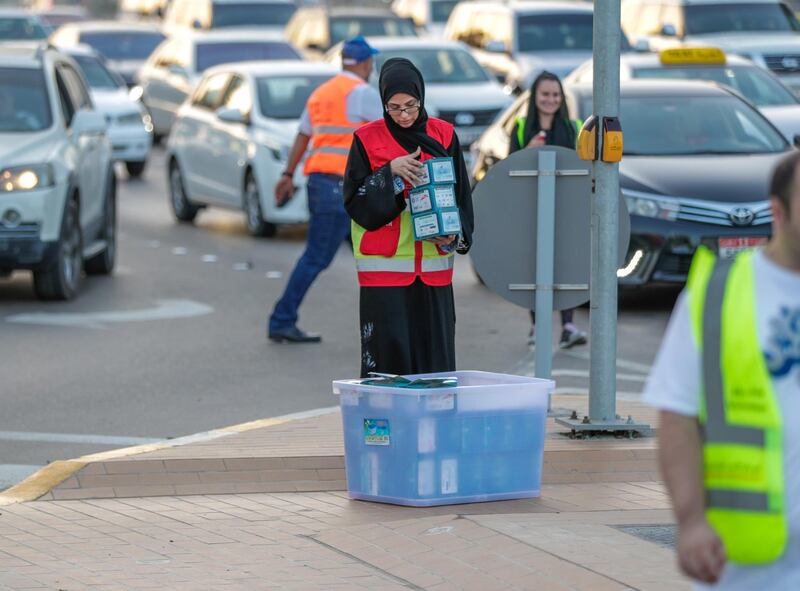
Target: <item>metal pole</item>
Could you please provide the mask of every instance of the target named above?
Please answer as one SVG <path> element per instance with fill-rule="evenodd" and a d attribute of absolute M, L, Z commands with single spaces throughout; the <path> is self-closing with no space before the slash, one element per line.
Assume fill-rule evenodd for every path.
<path fill-rule="evenodd" d="M 619 180 L 618 164 L 599 161 L 594 162 L 595 195 L 592 204 L 592 224 L 591 305 L 590 312 L 591 338 L 589 416 L 592 421 L 612 421 L 616 419 L 616 363 L 617 291 Z M 593 73 L 593 112 L 601 119 L 606 116 L 617 117 L 619 110 L 619 58 L 621 42 L 620 23 L 620 0 L 594 0 L 593 41 L 594 60 Z"/>
<path fill-rule="evenodd" d="M 553 285 L 554 277 L 554 253 L 556 158 L 556 152 L 540 150 L 538 156 L 538 186 L 536 248 L 535 332 L 537 343 L 535 350 L 535 374 L 537 378 L 550 379 L 552 368 Z"/>

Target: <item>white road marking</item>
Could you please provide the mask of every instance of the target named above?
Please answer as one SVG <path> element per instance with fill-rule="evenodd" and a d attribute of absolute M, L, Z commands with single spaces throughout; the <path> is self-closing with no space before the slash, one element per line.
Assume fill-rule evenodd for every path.
<path fill-rule="evenodd" d="M 174 247 L 172 250 L 172 254 L 180 256 L 186 255 L 188 253 L 188 249 L 184 247 Z"/>
<path fill-rule="evenodd" d="M 283 275 L 283 273 L 279 271 L 268 271 L 265 276 L 269 279 L 281 279 Z"/>
<path fill-rule="evenodd" d="M 554 395 L 572 395 L 589 396 L 589 388 L 567 387 L 563 387 L 554 389 Z M 616 391 L 616 400 L 641 400 L 641 392 Z"/>
<path fill-rule="evenodd" d="M 187 318 L 210 314 L 214 311 L 213 307 L 191 300 L 159 300 L 156 307 L 138 310 L 132 310 L 97 312 L 55 313 L 42 312 L 10 315 L 5 318 L 6 322 L 37 325 L 92 328 L 106 328 L 107 324 L 115 323 L 134 322 Z"/>
<path fill-rule="evenodd" d="M 112 436 L 87 434 L 50 433 L 42 432 L 0 431 L 0 441 L 16 441 L 35 442 L 81 444 L 106 445 L 121 445 L 125 446 L 152 443 L 163 441 L 163 438 L 152 438 L 117 436 Z"/>
<path fill-rule="evenodd" d="M 148 241 L 147 245 L 152 248 L 158 248 L 162 245 L 161 244 L 159 240 L 150 240 L 152 241 Z"/>
<path fill-rule="evenodd" d="M 618 367 L 627 369 L 641 373 L 649 374 L 651 370 L 651 366 L 619 358 L 616 361 Z M 589 361 L 591 355 L 587 352 L 567 351 L 562 351 L 564 355 L 583 360 Z"/>
<path fill-rule="evenodd" d="M 218 257 L 215 255 L 211 254 L 207 254 L 202 256 L 202 262 L 209 263 L 213 263 L 218 261 Z"/>
<path fill-rule="evenodd" d="M 252 267 L 252 263 L 248 262 L 243 262 L 235 263 L 232 268 L 236 271 L 249 271 Z"/>

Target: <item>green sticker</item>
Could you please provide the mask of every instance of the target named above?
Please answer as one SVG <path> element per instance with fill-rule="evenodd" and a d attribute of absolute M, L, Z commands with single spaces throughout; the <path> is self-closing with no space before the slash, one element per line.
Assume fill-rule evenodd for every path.
<path fill-rule="evenodd" d="M 364 419 L 364 441 L 366 445 L 386 446 L 390 445 L 390 427 L 388 419 Z"/>

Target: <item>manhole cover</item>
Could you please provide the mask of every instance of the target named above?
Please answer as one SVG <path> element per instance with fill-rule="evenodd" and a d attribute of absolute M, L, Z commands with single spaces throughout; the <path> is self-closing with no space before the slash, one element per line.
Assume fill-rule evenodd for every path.
<path fill-rule="evenodd" d="M 610 526 L 623 532 L 640 538 L 667 548 L 675 548 L 677 541 L 677 526 L 671 525 L 656 524 L 654 525 L 614 525 Z"/>

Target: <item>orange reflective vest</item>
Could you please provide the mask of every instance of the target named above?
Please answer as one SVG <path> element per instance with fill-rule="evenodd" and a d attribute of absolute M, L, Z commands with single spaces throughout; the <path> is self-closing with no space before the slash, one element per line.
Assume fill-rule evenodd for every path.
<path fill-rule="evenodd" d="M 346 104 L 347 97 L 354 88 L 367 83 L 343 74 L 339 74 L 322 84 L 312 93 L 307 102 L 307 107 L 312 128 L 312 143 L 311 152 L 305 161 L 304 174 L 323 173 L 344 176 L 347 158 L 352 142 L 353 132 L 365 123 L 348 120 Z"/>
<path fill-rule="evenodd" d="M 445 252 L 432 242 L 414 240 L 410 210 L 408 207 L 390 223 L 374 231 L 369 231 L 353 222 L 351 232 L 360 286 L 372 287 L 409 286 L 419 277 L 428 286 L 445 286 L 452 283 L 454 254 Z M 354 132 L 364 146 L 373 172 L 392 160 L 408 154 L 395 140 L 388 129 L 384 120 L 380 119 L 369 123 Z M 439 119 L 429 118 L 426 132 L 445 146 L 451 145 L 454 130 L 452 125 Z M 422 162 L 434 157 L 423 151 L 421 157 Z M 407 201 L 409 188 L 407 184 L 404 192 Z"/>

